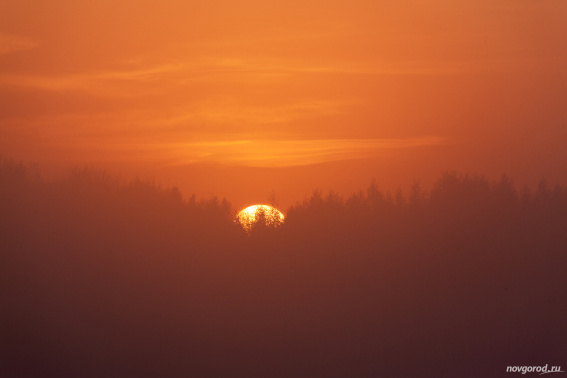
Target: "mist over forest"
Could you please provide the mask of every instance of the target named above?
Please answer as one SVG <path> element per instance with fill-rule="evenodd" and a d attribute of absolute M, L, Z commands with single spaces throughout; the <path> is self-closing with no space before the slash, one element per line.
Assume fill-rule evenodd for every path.
<path fill-rule="evenodd" d="M 408 191 L 384 192 L 375 183 L 349 196 L 318 192 L 285 211 L 285 222 L 277 228 L 258 223 L 247 233 L 235 220 L 236 211 L 227 199 L 184 198 L 178 189 L 138 178 L 127 183 L 97 169 L 77 168 L 58 180 L 44 180 L 39 169 L 3 158 L 0 169 L 0 377 L 260 377 L 506 377 L 506 365 L 566 365 L 567 348 L 567 187 L 550 187 L 543 179 L 536 189 L 518 188 L 506 175 L 496 181 L 457 172 L 443 172 L 430 190 L 424 190 L 417 181 Z"/>

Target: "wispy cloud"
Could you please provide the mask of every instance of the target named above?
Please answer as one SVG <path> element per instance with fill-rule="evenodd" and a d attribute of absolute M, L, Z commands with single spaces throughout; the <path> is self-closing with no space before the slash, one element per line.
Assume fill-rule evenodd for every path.
<path fill-rule="evenodd" d="M 272 104 L 264 106 L 247 104 L 243 104 L 233 99 L 218 99 L 220 100 L 197 103 L 192 110 L 179 110 L 178 114 L 173 116 L 168 119 L 159 121 L 161 125 L 176 126 L 184 127 L 183 125 L 198 123 L 215 124 L 233 124 L 262 125 L 282 123 L 286 123 L 309 116 L 318 116 L 335 114 L 341 112 L 348 103 L 347 101 L 307 100 L 292 102 L 285 104 Z"/>
<path fill-rule="evenodd" d="M 376 158 L 388 150 L 437 145 L 446 142 L 440 137 L 424 137 L 405 139 L 331 139 L 309 140 L 244 140 L 204 141 L 185 143 L 147 144 L 133 144 L 129 146 L 117 146 L 116 152 L 124 153 L 128 151 L 148 157 L 149 156 L 172 165 L 180 165 L 206 163 L 258 167 L 281 167 L 310 165 L 336 161 L 366 158 Z"/>
<path fill-rule="evenodd" d="M 39 45 L 36 41 L 30 38 L 25 37 L 21 36 L 11 35 L 0 32 L 0 55 L 14 52 L 19 51 L 32 49 L 38 47 Z"/>
<path fill-rule="evenodd" d="M 181 72 L 184 68 L 178 64 L 164 64 L 155 66 L 147 67 L 135 68 L 127 70 L 111 70 L 96 72 L 88 72 L 54 75 L 38 75 L 6 74 L 0 75 L 0 85 L 9 86 L 34 88 L 49 91 L 55 91 L 59 92 L 70 91 L 83 91 L 96 94 L 126 95 L 124 94 L 137 95 L 140 88 L 137 86 L 138 91 L 132 89 L 131 84 L 150 83 L 158 80 L 162 80 L 169 74 Z"/>
<path fill-rule="evenodd" d="M 389 60 L 380 60 L 365 62 L 353 62 L 343 61 L 331 62 L 288 60 L 240 56 L 234 56 L 200 57 L 190 61 L 175 61 L 152 65 L 141 65 L 125 69 L 110 69 L 91 72 L 80 72 L 68 74 L 0 74 L 0 86 L 19 87 L 57 92 L 78 91 L 105 97 L 124 96 L 128 97 L 143 94 L 162 94 L 190 86 L 196 82 L 205 83 L 240 83 L 264 85 L 290 80 L 294 75 L 299 79 L 303 75 L 366 75 L 370 76 L 385 75 L 448 75 L 487 72 L 529 71 L 538 63 L 530 60 L 484 60 L 480 61 L 468 60 L 444 61 L 423 60 L 418 62 L 410 60 L 399 61 Z M 29 49 L 38 46 L 35 42 L 27 38 L 10 36 L 0 33 L 0 54 Z"/>
<path fill-rule="evenodd" d="M 305 166 L 338 161 L 384 157 L 388 157 L 388 151 L 446 144 L 448 140 L 438 137 L 430 137 L 399 139 L 338 139 L 300 140 L 256 139 L 212 140 L 181 143 L 171 142 L 154 143 L 148 142 L 138 142 L 128 139 L 102 143 L 98 140 L 80 137 L 76 137 L 66 141 L 44 140 L 46 144 L 33 144 L 37 150 L 52 156 L 65 156 L 68 160 L 79 164 L 86 163 L 118 164 L 132 162 L 155 165 L 170 166 L 178 166 L 200 164 L 217 164 L 231 166 L 262 167 L 267 168 Z"/>

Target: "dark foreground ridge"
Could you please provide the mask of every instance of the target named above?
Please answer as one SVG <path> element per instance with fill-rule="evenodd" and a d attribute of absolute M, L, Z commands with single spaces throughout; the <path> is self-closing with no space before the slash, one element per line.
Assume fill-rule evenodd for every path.
<path fill-rule="evenodd" d="M 547 187 L 543 181 L 536 191 L 518 191 L 505 176 L 498 182 L 452 173 L 443 174 L 428 194 L 415 184 L 408 195 L 382 193 L 375 185 L 348 198 L 318 193 L 287 211 L 286 222 L 276 229 L 258 226 L 248 235 L 234 221 L 234 212 L 227 201 L 183 199 L 178 190 L 136 180 L 124 185 L 98 170 L 81 169 L 54 183 L 43 180 L 35 170 L 4 160 L 0 167 L 0 377 L 486 377 L 511 376 L 506 366 L 567 365 L 567 190 Z"/>

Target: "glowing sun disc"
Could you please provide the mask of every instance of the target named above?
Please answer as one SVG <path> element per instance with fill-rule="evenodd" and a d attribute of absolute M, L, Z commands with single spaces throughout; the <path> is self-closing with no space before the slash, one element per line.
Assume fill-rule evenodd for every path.
<path fill-rule="evenodd" d="M 256 221 L 259 214 L 263 213 L 266 225 L 275 227 L 281 225 L 284 220 L 284 215 L 277 209 L 271 206 L 267 205 L 260 204 L 250 206 L 242 210 L 237 214 L 236 221 L 242 225 L 245 230 L 250 230 Z"/>

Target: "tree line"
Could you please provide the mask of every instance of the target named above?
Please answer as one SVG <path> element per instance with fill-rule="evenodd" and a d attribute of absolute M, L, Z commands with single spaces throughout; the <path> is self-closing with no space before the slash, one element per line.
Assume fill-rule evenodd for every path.
<path fill-rule="evenodd" d="M 284 224 L 273 228 L 260 223 L 247 233 L 235 221 L 236 211 L 226 199 L 183 198 L 178 188 L 140 179 L 123 182 L 99 169 L 77 168 L 58 180 L 44 180 L 38 168 L 5 159 L 0 163 L 0 308 L 0 335 L 1 375 L 11 377 L 40 376 L 259 376 L 287 377 L 292 376 L 422 376 L 499 376 L 511 364 L 561 365 L 567 349 L 567 277 L 567 190 L 541 182 L 535 190 L 517 189 L 506 175 L 494 182 L 478 176 L 445 171 L 427 192 L 416 181 L 408 191 L 384 192 L 374 182 L 365 190 L 346 196 L 318 191 L 287 210 Z"/>

